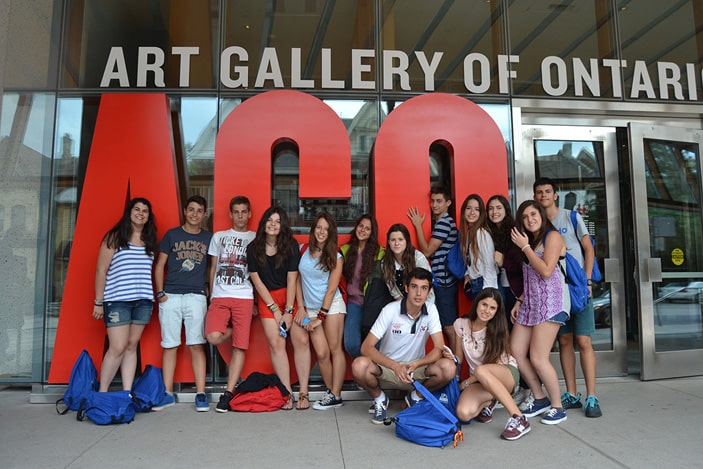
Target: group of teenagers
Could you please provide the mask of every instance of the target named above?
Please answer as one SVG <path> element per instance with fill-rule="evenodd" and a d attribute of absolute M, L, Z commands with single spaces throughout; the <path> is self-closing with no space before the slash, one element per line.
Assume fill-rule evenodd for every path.
<path fill-rule="evenodd" d="M 211 234 L 202 228 L 208 202 L 200 196 L 189 197 L 184 208 L 184 224 L 168 230 L 158 244 L 151 205 L 144 197 L 130 200 L 119 222 L 103 238 L 97 262 L 93 318 L 105 320 L 109 344 L 100 371 L 100 391 L 107 391 L 119 368 L 124 389 L 131 389 L 137 367 L 137 347 L 142 331 L 149 322 L 154 301 L 158 301 L 163 353 L 162 369 L 166 392 L 154 411 L 174 405 L 173 380 L 183 326 L 191 356 L 196 388 L 195 409 L 202 412 L 211 409 L 205 389 L 205 344 L 231 344 L 227 387 L 215 407 L 217 412 L 228 412 L 244 365 L 253 314 L 260 316 L 274 371 L 289 393 L 282 410 L 310 408 L 308 386 L 313 348 L 327 392 L 311 406 L 318 411 L 341 407 L 348 352 L 355 381 L 375 399 L 369 408 L 372 424 L 385 422 L 389 400 L 383 389 L 406 389 L 405 404 L 411 407 L 424 398 L 413 389 L 412 380 L 422 381 L 429 390 L 438 390 L 455 378 L 464 359 L 470 376 L 461 382 L 456 414 L 463 421 L 490 422 L 499 402 L 510 416 L 501 436 L 514 441 L 530 431 L 529 417 L 541 415 L 543 424 L 557 424 L 567 419 L 565 409 L 583 407 L 588 418 L 602 415 L 595 393 L 595 354 L 589 338 L 595 329 L 592 301 L 580 312 L 571 316 L 568 287 L 559 265 L 567 251 L 580 260 L 589 279 L 595 253 L 582 217 L 572 226 L 568 210 L 558 208 L 556 183 L 543 177 L 534 183 L 534 199 L 521 203 L 514 218 L 508 200 L 500 194 L 490 197 L 486 205 L 478 194 L 467 195 L 459 211 L 459 227 L 449 213 L 453 197 L 446 187 L 433 186 L 430 192 L 432 230 L 428 237 L 422 229 L 426 216 L 417 206 L 407 211 L 419 245 L 413 246 L 409 229 L 399 222 L 387 230 L 385 248 L 380 245 L 377 220 L 370 213 L 358 217 L 349 242 L 339 247 L 336 221 L 328 212 L 319 212 L 312 222 L 307 243 L 296 242 L 285 210 L 278 206 L 268 207 L 254 232 L 248 230 L 252 207 L 246 196 L 235 196 L 229 205 L 232 228 Z M 363 309 L 378 289 L 368 288 L 372 281 L 382 284 L 388 299 L 369 331 L 362 330 Z M 447 255 L 458 242 L 467 268 L 461 279 L 447 269 Z M 561 395 L 556 371 L 548 358 L 557 336 L 567 391 Z M 584 404 L 576 390 L 574 342 L 578 346 L 587 394 Z M 295 401 L 286 344 L 290 336 L 299 388 Z M 460 289 L 473 300 L 470 312 L 457 318 Z"/>

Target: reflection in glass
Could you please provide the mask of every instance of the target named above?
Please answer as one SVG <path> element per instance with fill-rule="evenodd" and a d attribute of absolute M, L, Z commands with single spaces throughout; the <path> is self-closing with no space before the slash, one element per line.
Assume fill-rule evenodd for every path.
<path fill-rule="evenodd" d="M 602 141 L 544 140 L 534 140 L 535 160 L 535 176 L 552 178 L 557 184 L 557 205 L 560 209 L 575 210 L 581 215 L 589 232 L 596 240 L 595 253 L 601 272 L 605 271 L 602 260 L 609 257 L 608 216 L 604 169 L 604 150 Z M 596 282 L 592 288 L 596 327 L 596 331 L 591 338 L 595 350 L 612 350 L 612 307 L 610 297 L 610 286 L 605 282 Z"/>
<path fill-rule="evenodd" d="M 697 144 L 649 139 L 644 139 L 644 153 L 650 235 L 651 257 L 661 259 L 663 282 L 653 284 L 655 343 L 656 351 L 684 350 L 703 347 L 703 243 L 703 223 L 701 211 L 699 168 L 699 149 Z"/>
<path fill-rule="evenodd" d="M 41 296 L 37 297 L 37 292 L 43 292 L 46 275 L 45 263 L 46 255 L 45 242 L 48 231 L 46 222 L 49 196 L 47 184 L 52 166 L 50 162 L 55 95 L 46 93 L 5 93 L 0 111 L 0 153 L 2 157 L 0 169 L 0 182 L 2 225 L 0 236 L 0 258 L 4 262 L 0 274 L 0 371 L 0 376 L 11 378 L 39 378 L 32 375 L 32 364 L 36 359 L 35 354 L 41 355 L 41 350 L 33 346 L 41 342 L 34 334 L 41 336 L 42 330 L 40 320 L 42 313 L 34 310 L 41 302 Z"/>

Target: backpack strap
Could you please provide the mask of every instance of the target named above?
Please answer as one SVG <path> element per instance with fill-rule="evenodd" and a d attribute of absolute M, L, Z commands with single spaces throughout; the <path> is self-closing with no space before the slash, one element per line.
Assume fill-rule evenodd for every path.
<path fill-rule="evenodd" d="M 413 385 L 418 392 L 426 399 L 451 422 L 459 429 L 460 424 L 458 418 L 454 415 L 442 404 L 439 401 L 423 384 L 416 380 L 413 380 Z"/>

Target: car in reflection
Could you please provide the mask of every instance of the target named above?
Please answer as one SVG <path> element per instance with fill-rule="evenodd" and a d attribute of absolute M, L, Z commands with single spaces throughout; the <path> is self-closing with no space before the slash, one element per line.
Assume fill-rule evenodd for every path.
<path fill-rule="evenodd" d="M 687 284 L 679 282 L 670 282 L 658 288 L 658 295 L 657 302 L 666 301 L 672 301 L 672 297 L 676 294 L 681 290 L 685 288 Z"/>
<path fill-rule="evenodd" d="M 599 296 L 593 298 L 593 303 L 596 327 L 607 328 L 612 327 L 612 313 L 610 291 L 609 289 Z"/>
<path fill-rule="evenodd" d="M 703 281 L 694 281 L 681 288 L 673 292 L 666 298 L 670 301 L 675 302 L 698 302 L 703 294 Z"/>

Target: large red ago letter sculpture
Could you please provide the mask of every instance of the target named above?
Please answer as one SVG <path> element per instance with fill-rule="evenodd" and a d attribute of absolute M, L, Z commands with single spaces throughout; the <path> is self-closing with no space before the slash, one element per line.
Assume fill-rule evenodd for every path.
<path fill-rule="evenodd" d="M 87 349 L 99 368 L 102 360 L 105 334 L 105 324 L 92 318 L 95 273 L 98 251 L 103 236 L 121 217 L 128 197 L 145 197 L 151 201 L 160 233 L 180 223 L 179 215 L 180 211 L 168 99 L 162 94 L 102 95 L 79 208 L 49 376 L 49 383 L 64 383 L 68 381 L 73 363 L 83 348 Z M 161 363 L 158 317 L 154 313 L 152 321 L 147 327 L 141 342 L 142 363 Z M 181 360 L 188 366 L 190 360 Z"/>
<path fill-rule="evenodd" d="M 414 97 L 396 108 L 385 120 L 379 131 L 374 152 L 374 194 L 375 212 L 378 219 L 380 236 L 385 237 L 386 231 L 392 224 L 400 222 L 408 226 L 416 247 L 417 239 L 407 216 L 409 206 L 418 206 L 422 212 L 427 214 L 423 227 L 427 236 L 430 232 L 431 214 L 429 207 L 430 173 L 429 156 L 430 145 L 437 143 L 444 145 L 450 155 L 453 181 L 445 181 L 445 185 L 453 182 L 456 206 L 449 211 L 460 217 L 459 208 L 465 197 L 472 193 L 478 193 L 485 200 L 493 194 L 508 195 L 508 173 L 506 149 L 502 134 L 492 118 L 476 104 L 464 98 L 442 93 L 434 93 Z M 468 311 L 468 300 L 460 293 L 460 313 Z"/>
<path fill-rule="evenodd" d="M 227 117 L 220 128 L 215 147 L 215 171 L 214 230 L 222 230 L 231 227 L 229 215 L 229 202 L 232 197 L 239 194 L 246 195 L 252 203 L 252 216 L 249 229 L 254 229 L 263 213 L 271 204 L 273 166 L 272 161 L 272 151 L 277 143 L 286 140 L 293 142 L 299 147 L 299 195 L 301 199 L 351 198 L 351 154 L 348 133 L 342 122 L 332 109 L 317 98 L 298 91 L 278 90 L 260 94 L 241 103 Z M 252 324 L 251 341 L 242 376 L 254 371 L 273 373 L 267 342 L 258 316 Z M 219 346 L 220 353 L 228 363 L 231 355 L 230 343 Z M 295 381 L 294 367 L 291 365 L 291 379 Z"/>

